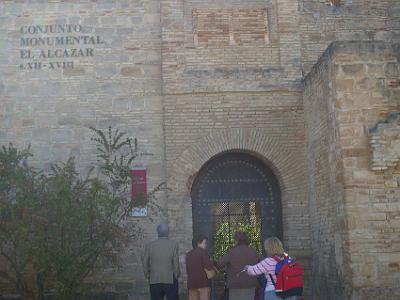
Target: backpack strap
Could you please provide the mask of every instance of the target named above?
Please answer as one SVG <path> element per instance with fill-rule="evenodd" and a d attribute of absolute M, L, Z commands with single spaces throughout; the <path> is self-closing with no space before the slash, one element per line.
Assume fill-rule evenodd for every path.
<path fill-rule="evenodd" d="M 276 262 L 280 262 L 281 260 L 278 256 L 274 255 L 276 256 L 272 256 L 272 257 Z"/>
<path fill-rule="evenodd" d="M 276 286 L 275 282 L 271 274 L 269 272 L 269 276 L 274 287 Z"/>
<path fill-rule="evenodd" d="M 276 255 L 271 257 L 278 263 L 282 260 L 277 256 Z M 276 285 L 274 280 L 271 274 L 270 273 L 268 274 L 270 278 L 273 285 L 274 286 Z"/>

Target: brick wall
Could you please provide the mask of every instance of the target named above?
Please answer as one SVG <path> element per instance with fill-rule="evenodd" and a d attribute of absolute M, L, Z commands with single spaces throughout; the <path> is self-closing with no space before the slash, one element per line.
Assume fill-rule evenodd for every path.
<path fill-rule="evenodd" d="M 190 189 L 196 174 L 205 163 L 215 155 L 228 150 L 238 150 L 255 155 L 265 161 L 274 171 L 276 176 L 281 179 L 284 233 L 284 242 L 294 256 L 298 257 L 306 268 L 306 285 L 308 294 L 310 245 L 308 205 L 305 176 L 304 130 L 300 64 L 300 53 L 297 30 L 296 1 L 188 1 L 162 0 L 161 4 L 162 26 L 162 56 L 166 165 L 168 184 L 168 210 L 170 223 L 178 228 L 177 235 L 183 246 L 181 260 L 184 261 L 184 253 L 191 248 L 192 228 Z M 281 23 L 278 19 L 278 14 L 282 14 Z"/>
<path fill-rule="evenodd" d="M 275 87 L 279 88 L 291 86 L 299 86 L 301 75 L 300 45 L 296 1 L 291 0 L 281 1 L 274 0 L 268 1 L 253 0 L 249 1 L 200 1 L 192 0 L 188 1 L 164 0 L 161 3 L 162 13 L 163 70 L 164 93 L 169 94 L 201 92 L 239 91 L 263 91 Z M 205 24 L 211 27 L 204 28 Z"/>
<path fill-rule="evenodd" d="M 194 30 L 193 42 L 195 46 L 204 47 L 213 47 L 222 48 L 231 45 L 245 45 L 254 46 L 258 45 L 262 46 L 268 43 L 269 39 L 268 34 L 268 21 L 266 9 L 217 9 L 194 9 L 192 13 L 193 19 L 193 32 Z"/>
<path fill-rule="evenodd" d="M 169 220 L 173 227 L 178 229 L 178 235 L 182 246 L 182 260 L 184 252 L 191 248 L 192 226 L 192 208 L 190 195 L 192 183 L 201 167 L 211 158 L 226 151 L 234 150 L 252 155 L 262 160 L 268 167 L 272 169 L 279 182 L 281 193 L 284 243 L 289 252 L 300 261 L 305 269 L 305 279 L 306 295 L 308 295 L 308 288 L 310 280 L 310 266 L 309 217 L 306 190 L 305 165 L 297 157 L 297 151 L 289 149 L 281 138 L 272 135 L 264 128 L 246 128 L 232 127 L 234 128 L 215 129 L 189 146 L 174 160 L 169 162 L 168 175 L 168 204 Z"/>

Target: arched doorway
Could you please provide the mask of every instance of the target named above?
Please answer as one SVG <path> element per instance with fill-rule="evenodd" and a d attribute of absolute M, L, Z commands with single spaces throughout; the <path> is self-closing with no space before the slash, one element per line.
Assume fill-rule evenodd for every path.
<path fill-rule="evenodd" d="M 210 253 L 216 259 L 233 245 L 232 234 L 239 229 L 245 231 L 249 234 L 253 246 L 261 250 L 262 242 L 266 237 L 275 236 L 282 238 L 282 214 L 279 184 L 271 169 L 266 166 L 261 160 L 251 154 L 240 152 L 227 152 L 216 156 L 208 161 L 200 170 L 194 181 L 191 192 L 193 224 L 193 235 L 205 234 L 209 237 Z M 213 297 L 219 291 L 215 288 Z"/>

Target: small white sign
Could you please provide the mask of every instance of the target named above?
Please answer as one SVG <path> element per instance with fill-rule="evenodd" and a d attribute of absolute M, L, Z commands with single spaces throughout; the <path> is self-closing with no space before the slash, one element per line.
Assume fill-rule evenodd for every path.
<path fill-rule="evenodd" d="M 132 214 L 130 214 L 134 217 L 146 217 L 148 215 L 148 211 L 147 207 L 134 207 L 132 210 Z"/>

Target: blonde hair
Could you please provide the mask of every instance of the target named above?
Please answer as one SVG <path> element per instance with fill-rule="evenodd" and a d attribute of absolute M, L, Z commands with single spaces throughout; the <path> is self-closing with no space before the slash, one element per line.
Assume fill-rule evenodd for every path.
<path fill-rule="evenodd" d="M 264 243 L 264 246 L 267 256 L 275 256 L 273 255 L 281 256 L 285 253 L 282 242 L 276 237 L 269 237 L 271 238 L 267 238 Z"/>

